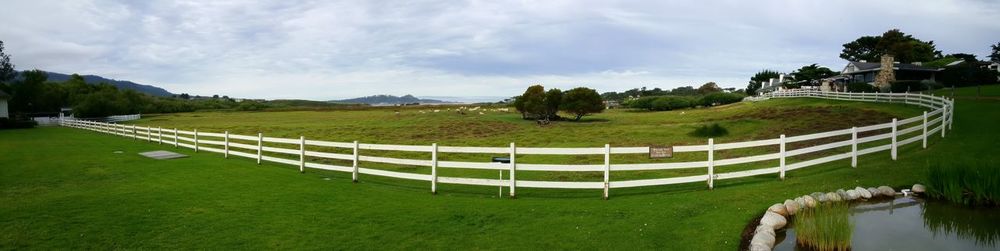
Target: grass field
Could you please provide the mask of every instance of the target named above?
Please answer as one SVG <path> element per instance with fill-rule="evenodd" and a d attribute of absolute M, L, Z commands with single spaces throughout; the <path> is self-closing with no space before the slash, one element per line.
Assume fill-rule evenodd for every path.
<path fill-rule="evenodd" d="M 301 175 L 292 167 L 269 163 L 258 166 L 250 159 L 224 159 L 218 154 L 176 150 L 192 157 L 158 162 L 138 156 L 137 152 L 173 148 L 69 128 L 46 128 L 0 131 L 0 249 L 457 249 L 623 249 L 736 250 L 744 226 L 770 204 L 806 193 L 849 187 L 887 185 L 903 187 L 923 180 L 928 162 L 958 159 L 996 160 L 1000 135 L 1000 100 L 958 97 L 954 128 L 944 140 L 933 136 L 928 150 L 915 143 L 901 148 L 899 160 L 891 161 L 886 152 L 862 156 L 855 170 L 847 160 L 791 171 L 787 180 L 778 182 L 775 174 L 716 182 L 716 189 L 708 191 L 702 183 L 614 190 L 611 200 L 600 200 L 600 190 L 519 189 L 519 199 L 496 198 L 496 188 L 444 185 L 438 195 L 429 194 L 429 184 L 362 175 L 360 183 L 351 183 L 349 174 L 310 170 Z M 455 114 L 403 114 L 396 120 L 392 111 L 374 110 L 358 112 L 193 113 L 153 117 L 138 123 L 209 131 L 274 132 L 275 136 L 315 135 L 321 139 L 344 141 L 353 140 L 382 143 L 412 144 L 489 145 L 517 141 L 519 145 L 548 146 L 640 145 L 661 142 L 695 142 L 701 139 L 686 137 L 689 128 L 706 121 L 719 121 L 731 130 L 725 141 L 762 137 L 843 122 L 847 118 L 829 114 L 801 115 L 773 118 L 733 118 L 761 111 L 803 110 L 801 106 L 870 110 L 863 113 L 907 117 L 919 110 L 867 103 L 846 103 L 812 99 L 794 99 L 741 104 L 707 110 L 692 110 L 684 112 L 640 113 L 617 111 L 595 116 L 590 123 L 562 123 L 542 128 L 518 120 L 515 114 L 486 115 L 471 119 Z M 514 127 L 493 132 L 494 128 Z"/>

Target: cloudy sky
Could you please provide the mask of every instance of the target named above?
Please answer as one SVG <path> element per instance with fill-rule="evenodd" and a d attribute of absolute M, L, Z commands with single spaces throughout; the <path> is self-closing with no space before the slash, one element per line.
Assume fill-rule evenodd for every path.
<path fill-rule="evenodd" d="M 966 52 L 986 57 L 990 44 L 1000 43 L 1000 1 L 978 0 L 721 1 L 244 1 L 88 1 L 10 0 L 0 3 L 0 35 L 19 70 L 36 69 L 67 73 L 91 74 L 161 86 L 174 93 L 220 94 L 238 97 L 326 99 L 382 94 L 429 96 L 514 96 L 533 82 L 564 89 L 582 85 L 602 91 L 619 91 L 641 86 L 669 88 L 714 81 L 725 87 L 744 87 L 750 74 L 765 68 L 788 72 L 806 64 L 817 63 L 838 70 L 846 63 L 838 58 L 842 44 L 863 35 L 876 35 L 894 27 L 923 40 L 933 40 L 944 53 Z"/>

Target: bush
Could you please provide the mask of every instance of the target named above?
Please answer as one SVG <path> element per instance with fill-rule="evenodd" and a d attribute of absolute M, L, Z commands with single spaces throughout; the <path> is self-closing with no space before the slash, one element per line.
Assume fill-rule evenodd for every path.
<path fill-rule="evenodd" d="M 991 163 L 968 161 L 956 164 L 952 162 L 948 165 L 937 163 L 930 165 L 927 174 L 927 181 L 928 195 L 933 198 L 942 199 L 957 203 L 968 205 L 993 206 L 1000 206 L 1000 170 Z"/>
<path fill-rule="evenodd" d="M 848 92 L 875 92 L 875 87 L 867 83 L 849 83 L 848 82 L 847 87 Z"/>
<path fill-rule="evenodd" d="M 704 106 L 709 106 L 729 104 L 738 102 L 742 101 L 745 96 L 735 93 L 726 93 L 721 92 L 717 93 L 712 93 L 704 96 L 697 102 Z"/>
<path fill-rule="evenodd" d="M 633 100 L 628 103 L 628 108 L 639 109 L 652 110 L 652 102 L 658 98 L 660 97 L 656 96 L 646 96 L 648 97 L 643 97 Z"/>
<path fill-rule="evenodd" d="M 37 122 L 32 120 L 16 120 L 8 118 L 0 118 L 0 129 L 9 129 L 32 128 L 37 126 Z"/>
<path fill-rule="evenodd" d="M 890 84 L 890 88 L 891 92 L 896 93 L 901 93 L 911 91 L 922 91 L 927 90 L 927 86 L 924 85 L 923 81 L 911 80 L 904 80 L 900 81 L 895 81 Z"/>
<path fill-rule="evenodd" d="M 690 136 L 707 138 L 710 137 L 716 137 L 728 135 L 728 130 L 716 123 L 709 125 L 703 125 L 697 128 L 689 134 Z"/>
<path fill-rule="evenodd" d="M 651 106 L 651 110 L 662 111 L 681 109 L 695 107 L 696 103 L 694 99 L 689 97 L 673 96 L 663 96 L 657 98 L 653 101 Z"/>

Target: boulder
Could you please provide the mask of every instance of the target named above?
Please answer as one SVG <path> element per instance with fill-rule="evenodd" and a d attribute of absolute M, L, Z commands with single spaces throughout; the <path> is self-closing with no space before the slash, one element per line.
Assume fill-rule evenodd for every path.
<path fill-rule="evenodd" d="M 847 194 L 849 200 L 856 200 L 862 197 L 861 196 L 856 190 L 850 189 L 852 190 L 846 190 L 846 194 Z"/>
<path fill-rule="evenodd" d="M 881 192 L 877 189 L 872 187 L 867 188 L 867 189 L 872 195 L 872 197 L 877 197 L 881 196 Z"/>
<path fill-rule="evenodd" d="M 798 211 L 800 209 L 799 204 L 794 201 L 789 199 L 784 201 L 784 206 L 788 215 L 795 215 Z"/>
<path fill-rule="evenodd" d="M 770 251 L 773 249 L 772 248 L 763 243 L 757 243 L 751 242 L 749 249 L 751 251 Z"/>
<path fill-rule="evenodd" d="M 810 196 L 817 200 L 817 202 L 822 203 L 828 201 L 826 194 L 818 192 L 814 192 L 816 193 L 812 193 Z"/>
<path fill-rule="evenodd" d="M 769 211 L 767 211 L 761 219 L 760 224 L 763 225 L 768 226 L 775 230 L 783 228 L 787 223 L 787 221 L 785 217 L 779 214 Z"/>
<path fill-rule="evenodd" d="M 788 214 L 784 205 L 785 204 L 775 204 L 771 206 L 770 206 L 767 211 L 776 213 L 782 216 L 787 216 Z"/>
<path fill-rule="evenodd" d="M 872 194 L 866 189 L 861 187 L 856 187 L 855 190 L 860 194 L 863 199 L 868 199 L 872 198 Z"/>
<path fill-rule="evenodd" d="M 755 246 L 755 245 L 768 248 L 764 250 L 771 250 L 775 244 L 776 240 L 776 237 L 773 229 L 770 228 L 770 226 L 764 226 L 762 225 L 757 228 L 754 235 L 751 240 L 751 246 Z M 766 228 L 768 230 L 762 230 Z"/>
<path fill-rule="evenodd" d="M 803 196 L 803 197 L 799 197 L 795 199 L 795 201 L 799 206 L 800 209 L 804 209 L 808 207 L 808 205 L 805 200 L 804 197 L 808 197 L 809 196 Z"/>
<path fill-rule="evenodd" d="M 815 208 L 817 206 L 819 202 L 814 198 L 812 196 L 807 195 L 802 197 L 802 198 L 805 202 L 807 207 L 811 208 Z"/>
<path fill-rule="evenodd" d="M 891 197 L 895 196 L 895 192 L 893 188 L 886 186 L 881 186 L 877 188 L 883 196 L 887 196 Z"/>
<path fill-rule="evenodd" d="M 830 192 L 826 194 L 828 201 L 833 202 L 837 202 L 842 201 L 842 199 L 837 193 L 833 192 Z"/>
<path fill-rule="evenodd" d="M 914 184 L 911 189 L 912 192 L 917 193 L 924 193 L 926 192 L 926 188 L 924 185 L 918 184 Z"/>
<path fill-rule="evenodd" d="M 835 191 L 840 198 L 845 201 L 850 200 L 849 197 L 844 189 L 839 189 Z"/>

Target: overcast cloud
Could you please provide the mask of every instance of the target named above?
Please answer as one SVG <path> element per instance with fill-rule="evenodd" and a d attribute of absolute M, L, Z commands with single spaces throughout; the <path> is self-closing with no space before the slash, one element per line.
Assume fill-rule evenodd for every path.
<path fill-rule="evenodd" d="M 532 82 L 560 88 L 586 86 L 603 91 L 619 91 L 642 86 L 669 88 L 714 81 L 725 87 L 744 88 L 750 75 L 764 68 L 787 72 L 813 62 L 838 70 L 846 63 L 838 57 L 842 44 L 863 35 L 876 35 L 894 27 L 935 44 L 946 53 L 973 53 L 984 59 L 991 45 L 1000 41 L 1000 1 L 975 0 L 809 1 L 331 1 L 81 1 L 17 0 L 0 3 L 0 35 L 19 70 L 40 69 L 56 72 L 90 74 L 156 85 L 175 93 L 220 94 L 238 97 L 327 99 L 380 94 L 431 96 L 509 96 L 518 94 Z"/>

